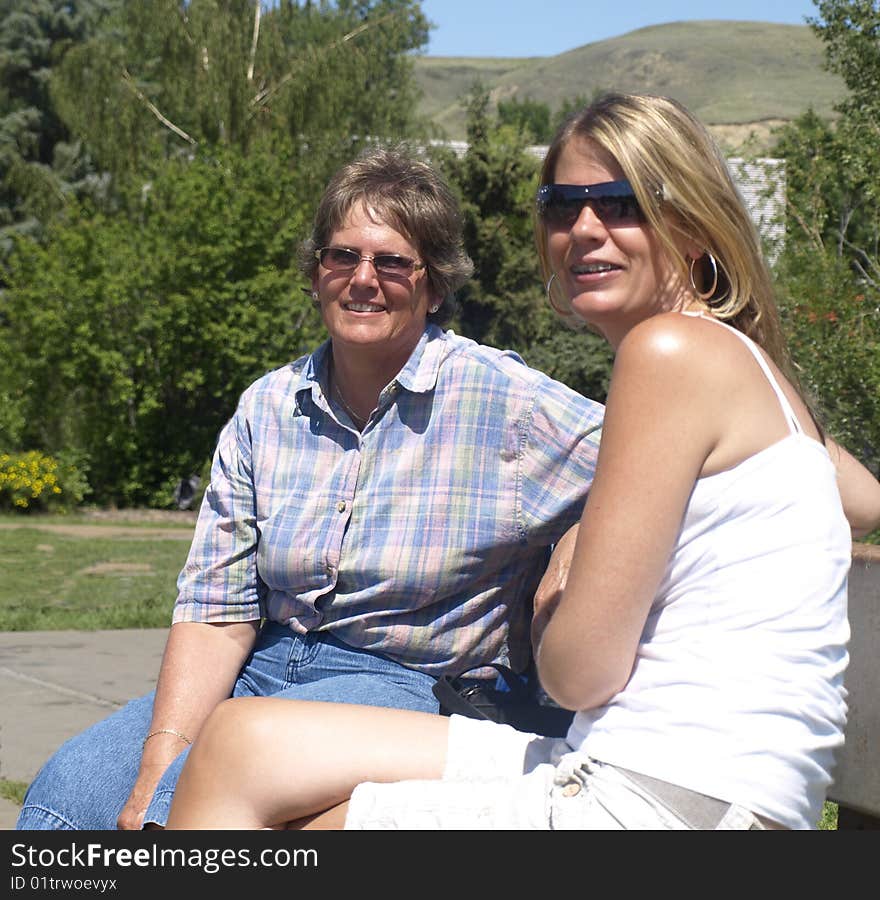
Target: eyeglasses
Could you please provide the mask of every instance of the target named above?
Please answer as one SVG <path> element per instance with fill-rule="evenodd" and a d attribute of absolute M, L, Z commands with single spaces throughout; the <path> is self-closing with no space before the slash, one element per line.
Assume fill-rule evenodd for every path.
<path fill-rule="evenodd" d="M 572 228 L 585 206 L 589 206 L 596 216 L 608 227 L 629 222 L 642 222 L 646 220 L 629 180 L 618 180 L 609 182 L 587 185 L 549 184 L 541 186 L 537 194 L 537 213 L 546 226 Z"/>
<path fill-rule="evenodd" d="M 379 254 L 374 256 L 361 254 L 355 250 L 339 247 L 325 247 L 315 251 L 315 256 L 326 269 L 335 272 L 353 271 L 363 259 L 372 263 L 378 275 L 408 277 L 416 270 L 427 267 L 425 263 L 418 262 L 408 257 L 395 254 Z"/>

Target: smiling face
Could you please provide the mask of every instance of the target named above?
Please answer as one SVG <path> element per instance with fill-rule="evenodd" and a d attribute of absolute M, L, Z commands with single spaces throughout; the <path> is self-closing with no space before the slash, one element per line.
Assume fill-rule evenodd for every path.
<path fill-rule="evenodd" d="M 425 268 L 415 269 L 411 275 L 378 275 L 371 261 L 362 259 L 353 271 L 332 271 L 319 264 L 313 279 L 313 289 L 318 292 L 322 317 L 333 342 L 334 352 L 380 353 L 386 361 L 404 364 L 417 344 L 425 327 L 428 308 L 434 302 Z M 397 254 L 421 262 L 419 252 L 407 238 L 385 223 L 360 203 L 349 212 L 341 227 L 330 235 L 326 245 L 354 250 L 362 255 Z"/>
<path fill-rule="evenodd" d="M 688 303 L 688 293 L 676 270 L 650 227 L 634 219 L 605 224 L 589 206 L 585 206 L 571 226 L 547 226 L 547 250 L 552 269 L 569 299 L 573 312 L 599 330 L 614 346 L 618 345 L 624 334 L 638 322 L 659 312 L 682 307 Z M 616 181 L 626 177 L 619 165 L 587 140 L 575 137 L 562 149 L 552 178 L 556 184 L 587 185 Z"/>

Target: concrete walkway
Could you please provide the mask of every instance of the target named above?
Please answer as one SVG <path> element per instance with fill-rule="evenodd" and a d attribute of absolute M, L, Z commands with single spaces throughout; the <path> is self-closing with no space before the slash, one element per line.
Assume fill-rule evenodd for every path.
<path fill-rule="evenodd" d="M 168 629 L 144 630 L 13 632 L 0 632 L 0 777 L 8 780 L 30 782 L 40 767 L 63 742 L 111 713 L 130 699 L 147 693 L 155 686 Z M 18 805 L 0 798 L 0 830 L 13 829 L 18 813 Z"/>

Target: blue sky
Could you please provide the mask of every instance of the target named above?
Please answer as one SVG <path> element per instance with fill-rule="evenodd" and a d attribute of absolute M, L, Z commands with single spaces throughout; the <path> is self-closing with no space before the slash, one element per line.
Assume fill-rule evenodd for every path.
<path fill-rule="evenodd" d="M 646 26 L 685 20 L 751 20 L 803 25 L 806 17 L 817 15 L 817 6 L 810 0 L 696 0 L 622 0 L 616 3 L 605 0 L 422 0 L 421 6 L 428 19 L 435 24 L 426 53 L 432 56 L 550 56 L 590 43 L 619 35 Z"/>

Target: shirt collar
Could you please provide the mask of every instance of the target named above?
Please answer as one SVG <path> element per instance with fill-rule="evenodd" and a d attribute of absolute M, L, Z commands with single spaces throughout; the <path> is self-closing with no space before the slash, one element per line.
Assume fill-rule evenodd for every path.
<path fill-rule="evenodd" d="M 403 388 L 414 393 L 425 393 L 435 388 L 441 366 L 449 351 L 445 333 L 439 326 L 428 323 L 417 345 L 406 364 L 394 380 Z"/>
<path fill-rule="evenodd" d="M 307 357 L 300 371 L 294 389 L 297 396 L 306 391 L 311 393 L 313 400 L 318 403 L 318 398 L 323 396 L 322 383 L 326 383 L 326 379 L 330 349 L 330 340 L 327 339 Z"/>
<path fill-rule="evenodd" d="M 431 323 L 428 323 L 409 359 L 395 380 L 402 388 L 415 393 L 423 393 L 432 390 L 436 385 L 442 363 L 449 351 L 446 334 L 441 328 Z M 322 384 L 326 383 L 327 371 L 330 357 L 331 343 L 328 338 L 311 353 L 301 371 L 295 387 L 295 393 L 299 394 L 304 391 L 309 391 L 316 402 L 319 396 L 323 395 Z"/>

